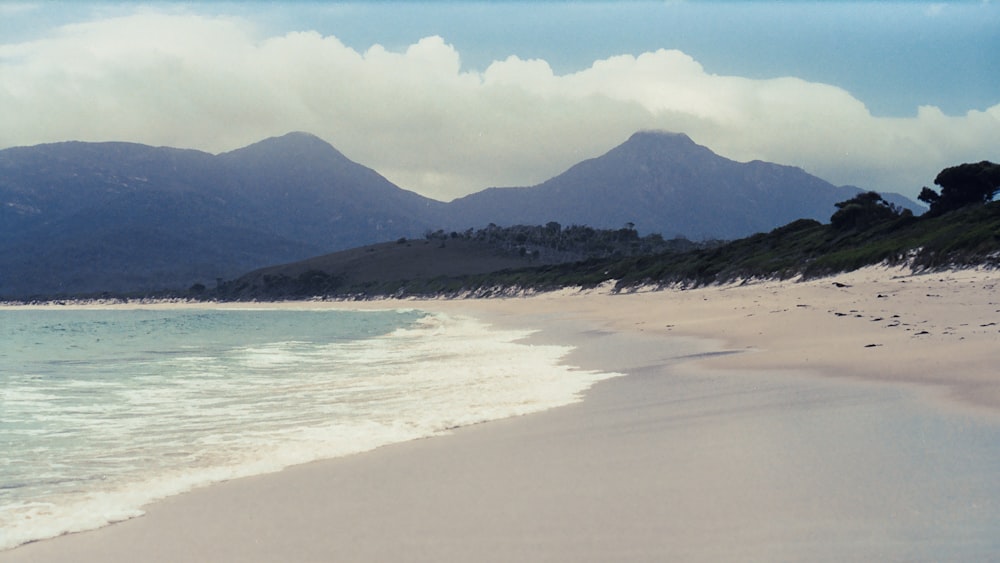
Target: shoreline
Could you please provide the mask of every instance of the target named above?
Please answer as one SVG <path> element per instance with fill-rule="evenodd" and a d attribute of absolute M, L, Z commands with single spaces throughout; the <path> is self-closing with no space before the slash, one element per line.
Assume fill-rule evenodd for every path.
<path fill-rule="evenodd" d="M 510 326 L 517 326 L 524 314 L 569 316 L 612 330 L 659 336 L 682 336 L 719 342 L 721 346 L 752 353 L 707 361 L 709 366 L 734 369 L 807 370 L 824 377 L 843 377 L 916 386 L 959 409 L 972 409 L 990 415 L 1000 415 L 1000 377 L 993 374 L 991 362 L 1000 358 L 1000 308 L 1000 270 L 968 269 L 913 274 L 909 269 L 874 266 L 842 274 L 805 281 L 750 280 L 744 282 L 687 289 L 646 289 L 614 294 L 605 289 L 567 289 L 524 297 L 371 299 L 367 300 L 313 300 L 270 302 L 215 302 L 165 301 L 105 302 L 97 301 L 39 304 L 0 304 L 0 310 L 142 309 L 205 308 L 216 309 L 424 309 L 441 312 L 485 314 L 501 320 L 511 315 Z"/>
<path fill-rule="evenodd" d="M 978 413 L 991 418 L 1000 416 L 1000 377 L 993 369 L 1000 357 L 1000 270 L 961 270 L 914 274 L 903 268 L 871 267 L 856 271 L 808 281 L 765 280 L 685 289 L 653 289 L 614 294 L 599 290 L 565 290 L 525 297 L 460 300 L 380 300 L 353 302 L 296 302 L 298 307 L 334 307 L 360 310 L 410 307 L 445 312 L 469 312 L 488 315 L 513 327 L 527 314 L 540 318 L 560 318 L 594 324 L 602 330 L 660 338 L 677 336 L 713 343 L 728 353 L 698 359 L 707 369 L 808 372 L 812 376 L 903 386 L 924 395 L 939 408 Z"/>
<path fill-rule="evenodd" d="M 799 506 L 814 489 L 784 498 L 785 493 L 766 487 L 761 494 L 726 488 L 733 456 L 771 467 L 714 430 L 744 419 L 748 405 L 782 417 L 805 407 L 797 394 L 821 387 L 825 394 L 809 398 L 824 408 L 848 409 L 900 393 L 945 416 L 984 418 L 992 426 L 1000 409 L 999 383 L 991 373 L 1000 327 L 981 326 L 1000 316 L 1000 303 L 992 289 L 1000 274 L 986 272 L 892 278 L 883 270 L 868 271 L 800 284 L 776 282 L 626 295 L 608 295 L 567 291 L 521 299 L 458 301 L 297 302 L 292 308 L 411 308 L 451 314 L 461 313 L 506 326 L 541 328 L 531 341 L 573 343 L 577 348 L 564 362 L 588 369 L 627 372 L 628 376 L 597 383 L 577 403 L 534 414 L 456 429 L 451 435 L 391 445 L 366 453 L 293 467 L 280 472 L 213 485 L 150 505 L 146 516 L 93 531 L 30 544 L 0 554 L 0 561 L 56 561 L 70 553 L 82 561 L 127 561 L 140 554 L 149 561 L 185 559 L 231 561 L 320 560 L 335 552 L 352 560 L 464 560 L 494 548 L 496 561 L 517 557 L 542 561 L 532 549 L 546 549 L 555 560 L 599 560 L 631 550 L 625 560 L 657 560 L 665 548 L 649 522 L 671 523 L 669 539 L 681 545 L 692 531 L 689 560 L 716 560 L 738 555 L 773 555 L 775 530 L 756 530 L 757 537 L 739 533 L 716 549 L 706 543 L 715 525 L 684 522 L 677 509 L 652 502 L 664 494 L 690 511 L 726 521 L 732 498 L 705 498 L 711 485 L 735 497 L 744 517 L 758 504 L 787 503 L 795 514 L 812 510 Z M 504 511 L 512 491 L 524 508 L 581 525 L 613 526 L 615 518 L 631 524 L 622 537 L 591 539 L 590 551 L 578 551 L 574 528 L 530 520 L 539 530 L 481 508 Z M 960 363 L 974 368 L 949 381 L 935 367 L 959 362 L 953 354 L 934 364 L 926 359 L 958 346 L 965 354 Z M 320 522 L 332 522 L 354 535 L 323 540 Z M 385 521 L 399 529 L 400 539 L 383 549 Z M 454 511 L 418 489 L 433 490 L 457 504 Z M 669 453 L 678 447 L 706 458 L 697 463 Z M 707 424 L 713 440 L 692 439 L 687 433 Z M 318 505 L 315 496 L 329 503 L 351 502 L 349 513 Z M 750 472 L 768 484 L 777 477 L 758 467 Z M 251 508 L 277 513 L 259 515 L 269 525 L 255 524 Z M 406 508 L 407 502 L 432 507 L 430 515 Z M 676 482 L 661 482 L 670 464 Z M 415 483 L 407 468 L 424 467 Z M 871 318 L 891 319 L 900 314 L 898 327 Z M 593 475 L 569 476 L 581 468 L 594 469 Z M 479 494 L 478 508 L 464 503 Z M 620 468 L 614 457 L 633 462 Z M 505 493 L 486 493 L 492 484 Z M 951 322 L 963 314 L 967 323 Z"/>

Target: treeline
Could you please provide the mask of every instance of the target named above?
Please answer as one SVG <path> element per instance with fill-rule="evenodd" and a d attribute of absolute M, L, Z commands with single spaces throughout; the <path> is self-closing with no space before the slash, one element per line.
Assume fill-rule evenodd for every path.
<path fill-rule="evenodd" d="M 598 258 L 622 257 L 669 252 L 680 252 L 720 244 L 715 242 L 696 243 L 682 237 L 666 240 L 659 234 L 650 234 L 640 238 L 634 224 L 628 223 L 620 229 L 597 229 L 586 226 L 574 225 L 563 227 L 560 223 L 552 221 L 543 226 L 521 225 L 503 227 L 492 224 L 482 229 L 448 232 L 441 230 L 426 233 L 424 238 L 446 244 L 448 240 L 465 240 L 477 242 L 504 253 L 530 258 L 538 262 L 548 264 L 570 262 Z"/>
<path fill-rule="evenodd" d="M 407 296 L 484 297 L 548 291 L 568 287 L 595 287 L 612 281 L 620 292 L 642 286 L 695 286 L 759 278 L 780 279 L 821 277 L 876 264 L 907 265 L 917 271 L 979 266 L 1000 268 L 1000 202 L 990 202 L 997 189 L 954 207 L 932 206 L 932 211 L 920 216 L 886 202 L 877 192 L 867 192 L 837 204 L 828 224 L 805 218 L 768 232 L 729 242 L 694 243 L 683 239 L 665 240 L 656 234 L 640 238 L 632 225 L 610 231 L 577 226 L 563 227 L 557 223 L 540 226 L 489 227 L 461 232 L 427 232 L 427 243 L 443 245 L 458 239 L 475 241 L 491 249 L 531 257 L 534 265 L 482 274 L 429 276 L 417 279 L 386 279 L 374 286 L 361 287 L 339 286 L 332 292 L 327 280 L 308 279 L 309 295 L 348 298 L 367 298 L 375 296 Z M 963 196 L 952 188 L 946 191 L 948 201 L 962 200 Z M 978 183 L 971 188 L 982 194 L 984 189 Z M 977 164 L 976 170 L 993 170 Z"/>
<path fill-rule="evenodd" d="M 964 207 L 941 215 L 916 217 L 906 212 L 883 216 L 876 222 L 829 224 L 803 219 L 771 231 L 720 245 L 686 251 L 608 259 L 593 259 L 469 277 L 425 289 L 456 295 L 464 294 L 478 296 L 554 290 L 565 287 L 593 287 L 614 281 L 616 290 L 623 291 L 638 287 L 679 285 L 688 287 L 753 279 L 816 278 L 878 264 L 908 266 L 917 271 L 972 267 L 1000 268 L 1000 201 L 983 205 Z"/>
<path fill-rule="evenodd" d="M 908 266 L 917 271 L 972 267 L 1000 268 L 1000 202 L 992 202 L 1000 187 L 1000 166 L 987 161 L 944 169 L 935 179 L 941 193 L 925 187 L 920 199 L 930 204 L 931 210 L 921 217 L 887 202 L 876 192 L 868 192 L 838 203 L 828 225 L 806 218 L 776 229 L 727 243 L 621 257 L 592 258 L 576 262 L 542 266 L 469 277 L 459 280 L 438 280 L 416 292 L 482 296 L 552 290 L 569 286 L 592 287 L 613 281 L 619 291 L 646 285 L 662 286 L 673 285 L 694 286 L 758 278 L 820 277 L 877 264 Z M 397 290 L 406 294 L 406 286 Z"/>

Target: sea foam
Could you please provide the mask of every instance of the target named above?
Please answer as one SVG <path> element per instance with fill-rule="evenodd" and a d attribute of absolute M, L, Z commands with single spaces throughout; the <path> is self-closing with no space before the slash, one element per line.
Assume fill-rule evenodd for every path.
<path fill-rule="evenodd" d="M 133 311 L 107 311 L 87 316 L 63 312 L 30 319 L 7 317 L 22 337 L 0 350 L 0 366 L 7 369 L 0 421 L 0 439 L 11 445 L 0 469 L 0 550 L 30 541 L 93 528 L 140 515 L 147 503 L 215 482 L 274 471 L 296 464 L 358 453 L 389 444 L 445 433 L 456 427 L 535 412 L 574 402 L 595 382 L 618 374 L 584 371 L 561 363 L 571 347 L 527 344 L 531 331 L 499 330 L 471 317 L 405 312 L 198 311 L 156 314 Z"/>

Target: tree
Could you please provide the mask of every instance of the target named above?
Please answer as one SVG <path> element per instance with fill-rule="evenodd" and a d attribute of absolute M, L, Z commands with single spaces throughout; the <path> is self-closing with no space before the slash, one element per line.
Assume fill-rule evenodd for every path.
<path fill-rule="evenodd" d="M 871 191 L 857 195 L 852 199 L 834 204 L 838 209 L 831 217 L 831 225 L 838 230 L 855 229 L 864 229 L 884 221 L 898 218 L 908 211 L 888 202 L 877 192 Z"/>
<path fill-rule="evenodd" d="M 1000 165 L 987 161 L 976 163 L 967 163 L 944 169 L 935 178 L 934 183 L 941 187 L 940 194 L 925 186 L 918 196 L 919 200 L 929 204 L 929 215 L 939 215 L 971 204 L 983 204 L 993 199 L 1000 187 Z"/>

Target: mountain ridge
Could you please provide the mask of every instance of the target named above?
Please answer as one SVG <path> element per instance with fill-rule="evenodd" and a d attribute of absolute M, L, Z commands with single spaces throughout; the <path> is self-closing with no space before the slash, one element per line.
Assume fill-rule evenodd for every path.
<path fill-rule="evenodd" d="M 183 287 L 236 276 L 260 268 L 441 229 L 460 230 L 496 223 L 544 224 L 554 222 L 616 229 L 633 222 L 639 230 L 695 238 L 727 238 L 754 229 L 765 231 L 787 222 L 783 219 L 751 220 L 756 208 L 774 207 L 765 188 L 770 179 L 791 173 L 799 186 L 820 185 L 829 191 L 832 185 L 794 168 L 760 162 L 740 163 L 722 158 L 681 133 L 640 132 L 602 156 L 580 162 L 562 174 L 529 188 L 494 188 L 446 203 L 400 188 L 374 170 L 352 161 L 324 140 L 308 133 L 294 132 L 215 155 L 201 151 L 123 142 L 64 142 L 0 150 L 0 296 L 67 293 L 145 291 Z M 705 200 L 703 192 L 723 192 L 747 180 L 760 191 L 761 201 L 722 205 Z M 861 190 L 853 188 L 814 202 L 813 215 L 828 220 L 836 201 L 847 199 Z M 744 175 L 707 185 L 697 182 L 720 171 L 737 170 Z M 683 224 L 677 210 L 684 216 L 714 215 Z"/>
<path fill-rule="evenodd" d="M 474 222 L 472 226 L 489 224 L 510 225 L 518 222 L 535 223 L 551 220 L 589 225 L 598 228 L 614 228 L 632 222 L 642 231 L 699 239 L 715 238 L 730 239 L 766 231 L 799 218 L 827 220 L 835 209 L 834 204 L 863 192 L 860 188 L 834 185 L 795 167 L 760 161 L 741 163 L 718 155 L 706 147 L 696 144 L 686 134 L 644 131 L 633 134 L 628 140 L 600 156 L 577 163 L 561 174 L 532 187 L 490 188 L 452 201 L 453 213 Z M 889 196 L 892 201 L 918 211 L 920 206 L 900 196 Z"/>
<path fill-rule="evenodd" d="M 18 295 L 97 292 L 147 291 L 188 286 L 237 275 L 266 265 L 301 259 L 343 248 L 408 236 L 433 226 L 424 215 L 438 202 L 397 188 L 372 170 L 350 161 L 328 144 L 306 133 L 267 139 L 243 149 L 215 155 L 199 151 L 114 142 L 100 143 L 64 142 L 0 151 L 0 295 Z"/>

